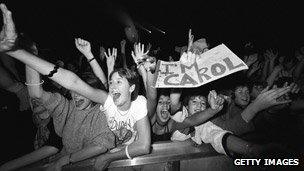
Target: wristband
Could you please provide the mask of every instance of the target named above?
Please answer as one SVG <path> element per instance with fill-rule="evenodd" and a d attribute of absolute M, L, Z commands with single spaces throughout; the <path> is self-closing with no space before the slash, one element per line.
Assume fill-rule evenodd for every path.
<path fill-rule="evenodd" d="M 87 61 L 90 62 L 94 60 L 96 58 L 91 58 L 91 59 Z"/>
<path fill-rule="evenodd" d="M 58 71 L 59 65 L 55 65 L 53 70 L 51 71 L 50 72 L 47 76 L 46 74 L 47 77 L 51 77 Z"/>
<path fill-rule="evenodd" d="M 44 83 L 44 80 L 43 80 L 39 83 L 33 83 L 35 84 L 27 83 L 25 81 L 25 85 L 30 86 L 36 86 L 40 85 Z"/>
<path fill-rule="evenodd" d="M 130 145 L 127 145 L 125 150 L 126 154 L 126 156 L 130 159 L 132 159 L 129 154 L 128 150 L 128 146 Z"/>

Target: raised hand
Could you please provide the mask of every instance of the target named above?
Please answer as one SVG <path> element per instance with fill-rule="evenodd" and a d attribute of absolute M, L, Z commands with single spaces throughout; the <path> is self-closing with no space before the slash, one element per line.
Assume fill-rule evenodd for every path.
<path fill-rule="evenodd" d="M 189 29 L 188 38 L 188 47 L 187 51 L 191 51 L 190 50 L 193 44 L 194 36 L 192 35 L 192 31 L 193 30 Z"/>
<path fill-rule="evenodd" d="M 258 54 L 253 54 L 249 55 L 246 59 L 246 62 L 247 66 L 250 66 L 256 62 L 257 62 L 257 58 L 258 60 L 257 55 Z"/>
<path fill-rule="evenodd" d="M 142 62 L 149 52 L 149 51 L 148 49 L 145 53 L 144 50 L 144 44 L 138 43 L 139 44 L 135 44 L 134 47 L 134 51 L 131 52 L 131 54 L 133 58 L 134 61 L 137 65 Z"/>
<path fill-rule="evenodd" d="M 145 60 L 144 65 L 144 67 L 146 70 L 151 72 L 154 73 L 156 66 L 156 61 L 157 61 L 155 57 L 149 57 Z"/>
<path fill-rule="evenodd" d="M 217 95 L 217 94 L 215 90 L 213 90 L 209 92 L 208 97 L 208 102 L 211 108 L 211 109 L 219 111 L 223 108 L 224 99 L 221 96 Z"/>
<path fill-rule="evenodd" d="M 274 88 L 268 91 L 269 87 L 268 85 L 257 97 L 252 104 L 254 106 L 254 110 L 256 110 L 256 112 L 266 109 L 272 106 L 289 103 L 292 101 L 290 100 L 281 100 L 280 97 L 290 92 L 291 90 L 289 86 L 288 87 L 278 88 Z"/>
<path fill-rule="evenodd" d="M 274 71 L 279 72 L 283 70 L 283 66 L 280 64 L 274 67 Z"/>
<path fill-rule="evenodd" d="M 280 56 L 279 59 L 279 64 L 282 64 L 283 65 L 285 57 L 286 56 Z"/>
<path fill-rule="evenodd" d="M 299 93 L 300 89 L 300 87 L 295 83 L 293 82 L 289 85 L 291 90 L 290 91 L 291 94 L 295 94 Z"/>
<path fill-rule="evenodd" d="M 17 35 L 14 22 L 13 21 L 11 11 L 8 10 L 5 4 L 0 4 L 0 6 L 3 16 L 3 26 L 0 35 L 0 52 L 9 51 L 7 50 L 12 50 L 12 49 L 14 46 L 18 36 Z"/>
<path fill-rule="evenodd" d="M 83 54 L 86 56 L 86 55 L 91 53 L 91 47 L 90 42 L 89 42 L 85 40 L 80 38 L 76 38 L 75 41 L 76 48 Z"/>
<path fill-rule="evenodd" d="M 105 56 L 105 51 L 106 51 L 104 47 L 102 46 L 100 46 L 99 52 L 99 56 L 102 62 L 104 60 Z"/>
<path fill-rule="evenodd" d="M 108 70 L 111 69 L 111 71 L 113 71 L 115 63 L 117 56 L 117 49 L 115 48 L 113 48 L 111 53 L 111 49 L 108 49 L 108 55 L 105 51 L 104 53 L 106 57 L 107 61 L 106 60 L 107 64 Z"/>
<path fill-rule="evenodd" d="M 180 60 L 181 63 L 187 66 L 191 66 L 195 61 L 196 59 L 196 55 L 190 51 L 186 52 L 185 52 L 181 55 Z"/>
<path fill-rule="evenodd" d="M 274 61 L 278 56 L 278 51 L 274 51 L 271 49 L 267 50 L 266 51 L 264 54 L 265 59 L 268 60 Z"/>
<path fill-rule="evenodd" d="M 126 40 L 123 39 L 120 43 L 121 47 L 121 53 L 124 54 L 125 54 L 125 50 Z"/>

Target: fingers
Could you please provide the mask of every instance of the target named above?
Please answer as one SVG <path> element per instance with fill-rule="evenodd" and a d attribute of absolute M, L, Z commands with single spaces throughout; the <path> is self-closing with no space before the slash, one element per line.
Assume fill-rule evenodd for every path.
<path fill-rule="evenodd" d="M 3 20 L 3 26 L 5 26 L 6 22 L 6 13 L 7 9 L 5 5 L 6 4 L 0 4 L 1 12 L 2 10 Z"/>
<path fill-rule="evenodd" d="M 268 91 L 269 87 L 268 85 L 266 88 L 261 91 L 261 95 L 262 94 Z"/>
<path fill-rule="evenodd" d="M 300 89 L 297 84 L 293 82 L 293 83 L 290 84 L 291 90 L 290 92 L 293 93 L 298 93 Z"/>
<path fill-rule="evenodd" d="M 104 54 L 106 57 L 106 58 L 110 58 L 109 57 L 105 51 Z"/>
<path fill-rule="evenodd" d="M 83 39 L 79 38 L 75 38 L 75 42 L 76 46 L 87 46 L 91 44 L 87 41 Z"/>
<path fill-rule="evenodd" d="M 192 31 L 193 30 L 189 29 L 188 36 L 188 44 L 187 51 L 190 51 L 190 47 L 192 46 L 193 36 L 192 35 Z"/>
<path fill-rule="evenodd" d="M 136 62 L 136 57 L 134 51 L 132 51 L 131 54 L 132 57 L 135 62 Z"/>
<path fill-rule="evenodd" d="M 278 105 L 290 103 L 293 101 L 291 100 L 286 100 L 282 101 L 277 101 L 276 100 L 275 105 Z"/>
<path fill-rule="evenodd" d="M 124 38 L 120 43 L 122 48 L 123 47 L 124 47 L 126 43 L 126 40 Z"/>
<path fill-rule="evenodd" d="M 115 48 L 113 48 L 113 54 L 112 54 L 114 58 L 114 62 L 116 60 L 117 54 L 117 49 Z"/>
<path fill-rule="evenodd" d="M 78 40 L 76 38 L 74 39 L 76 47 L 78 48 Z"/>
<path fill-rule="evenodd" d="M 5 4 L 1 3 L 0 6 L 1 12 L 2 10 L 3 18 L 3 28 L 1 32 L 1 36 L 5 35 L 5 39 L 6 39 L 10 41 L 16 41 L 14 40 L 18 37 L 17 36 L 15 28 L 15 25 L 12 18 L 12 14 L 11 11 L 8 10 Z"/>
<path fill-rule="evenodd" d="M 7 25 L 9 16 L 11 15 L 11 13 L 7 8 L 5 4 L 1 3 L 0 6 L 3 16 L 3 21 L 4 25 Z"/>
<path fill-rule="evenodd" d="M 283 87 L 285 88 L 281 88 L 276 90 L 271 94 L 272 96 L 272 98 L 276 99 L 277 98 L 289 92 L 290 92 L 290 87 Z"/>

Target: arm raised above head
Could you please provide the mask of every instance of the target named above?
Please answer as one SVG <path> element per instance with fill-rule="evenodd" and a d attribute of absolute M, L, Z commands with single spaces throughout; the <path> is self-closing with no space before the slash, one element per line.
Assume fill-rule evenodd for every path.
<path fill-rule="evenodd" d="M 100 81 L 104 84 L 105 87 L 108 87 L 107 83 L 107 79 L 103 71 L 97 61 L 93 55 L 91 51 L 91 45 L 88 41 L 78 38 L 76 40 L 75 38 L 75 43 L 76 47 L 85 57 L 89 63 L 96 77 L 98 77 Z"/>
<path fill-rule="evenodd" d="M 103 104 L 107 97 L 107 92 L 93 88 L 80 79 L 77 75 L 70 71 L 60 68 L 56 69 L 55 65 L 49 62 L 39 58 L 36 56 L 22 49 L 14 49 L 17 39 L 17 34 L 11 13 L 4 4 L 1 4 L 0 7 L 3 14 L 3 27 L 0 34 L 0 52 L 5 52 L 12 57 L 20 61 L 39 72 L 40 74 L 47 75 L 54 81 L 66 88 L 70 90 L 80 94 L 86 97 L 95 102 Z"/>
<path fill-rule="evenodd" d="M 97 103 L 99 103 L 103 104 L 105 101 L 107 97 L 107 92 L 100 90 L 94 88 L 90 86 L 82 80 L 74 73 L 68 70 L 62 68 L 58 68 L 57 72 L 54 73 L 53 76 L 49 77 L 51 79 L 67 89 L 75 92 L 84 96 Z M 55 65 L 49 62 L 39 58 L 36 56 L 24 50 L 15 50 L 17 51 L 6 52 L 8 53 L 13 57 L 17 59 L 44 75 L 49 75 L 50 72 L 55 70 Z"/>

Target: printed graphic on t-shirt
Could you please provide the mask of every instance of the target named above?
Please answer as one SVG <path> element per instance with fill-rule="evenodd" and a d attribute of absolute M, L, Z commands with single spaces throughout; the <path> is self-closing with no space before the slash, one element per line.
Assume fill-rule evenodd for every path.
<path fill-rule="evenodd" d="M 109 127 L 115 135 L 116 137 L 116 144 L 120 144 L 128 142 L 133 136 L 133 134 L 131 130 L 131 121 L 132 120 L 128 119 L 124 121 L 116 121 L 114 117 L 110 117 L 109 120 L 108 125 L 109 123 Z"/>

